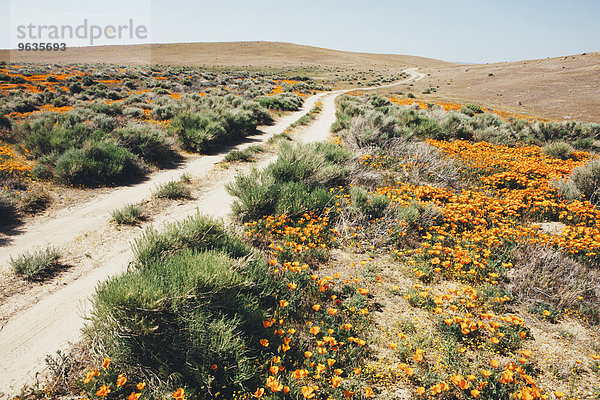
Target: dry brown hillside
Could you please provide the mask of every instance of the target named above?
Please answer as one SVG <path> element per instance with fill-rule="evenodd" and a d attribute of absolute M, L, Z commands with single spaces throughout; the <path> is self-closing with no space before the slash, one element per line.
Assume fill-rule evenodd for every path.
<path fill-rule="evenodd" d="M 82 62 L 91 63 L 144 64 L 148 63 L 148 54 L 152 64 L 161 64 L 203 66 L 293 67 L 302 66 L 337 66 L 349 68 L 400 68 L 408 66 L 443 66 L 452 64 L 442 61 L 414 56 L 347 52 L 281 42 L 268 42 L 254 41 L 252 42 L 225 42 L 136 45 L 81 47 L 68 48 L 66 52 L 21 52 L 4 50 L 0 51 L 0 60 L 7 60 L 10 55 L 11 61 L 26 62 L 36 62 L 69 63 Z"/>
<path fill-rule="evenodd" d="M 438 68 L 426 68 L 424 72 L 431 74 L 416 84 L 415 94 L 420 93 L 429 86 L 438 87 L 437 92 L 426 96 L 437 96 L 452 101 L 471 101 L 519 113 L 529 113 L 557 120 L 570 119 L 591 122 L 600 122 L 600 53 L 588 53 L 577 55 L 537 60 L 470 65 L 450 65 Z M 522 106 L 517 105 L 520 100 Z"/>

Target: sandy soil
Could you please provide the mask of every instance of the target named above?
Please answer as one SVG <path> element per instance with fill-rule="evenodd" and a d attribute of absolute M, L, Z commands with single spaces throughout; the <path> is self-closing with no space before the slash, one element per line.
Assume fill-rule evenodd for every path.
<path fill-rule="evenodd" d="M 213 167 L 224 157 L 220 155 L 196 157 L 177 169 L 154 174 L 147 182 L 115 190 L 103 196 L 96 196 L 72 209 L 66 208 L 49 218 L 23 227 L 21 235 L 15 237 L 3 248 L 0 257 L 1 287 L 15 287 L 0 294 L 0 321 L 0 398 L 17 391 L 24 385 L 34 383 L 43 369 L 45 356 L 65 348 L 80 338 L 80 331 L 89 312 L 89 298 L 98 284 L 109 277 L 123 272 L 132 258 L 130 242 L 141 234 L 143 228 L 151 226 L 159 228 L 166 223 L 183 219 L 199 211 L 217 217 L 227 217 L 232 200 L 224 186 L 235 177 L 236 172 L 257 166 L 263 167 L 273 160 L 274 155 L 263 157 L 258 164 L 217 171 Z M 143 226 L 118 230 L 110 221 L 110 212 L 126 204 L 144 201 L 159 183 L 179 178 L 185 172 L 202 183 L 194 201 L 176 202 L 162 210 Z M 65 262 L 73 266 L 47 284 L 20 284 L 6 266 L 11 255 L 49 244 L 66 250 Z M 263 134 L 252 137 L 254 141 L 237 146 L 241 149 L 255 143 L 262 143 L 275 134 L 281 132 L 293 122 L 309 111 L 318 101 L 322 101 L 322 111 L 314 121 L 299 134 L 298 140 L 302 142 L 322 141 L 328 139 L 331 124 L 335 121 L 335 97 L 345 91 L 335 91 L 310 97 L 300 111 L 283 116 L 273 125 L 262 129 Z M 411 76 L 405 81 L 412 82 L 425 76 L 412 69 L 407 71 Z"/>

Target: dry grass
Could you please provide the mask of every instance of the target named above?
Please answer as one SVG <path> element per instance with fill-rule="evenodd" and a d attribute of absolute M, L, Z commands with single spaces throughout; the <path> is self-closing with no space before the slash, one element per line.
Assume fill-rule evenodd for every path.
<path fill-rule="evenodd" d="M 74 63 L 79 62 L 94 63 L 145 64 L 149 61 L 153 64 L 174 65 L 255 67 L 283 67 L 342 66 L 349 69 L 354 68 L 362 69 L 366 68 L 381 69 L 388 68 L 399 69 L 409 66 L 438 66 L 451 65 L 451 63 L 422 57 L 403 55 L 364 53 L 348 52 L 282 42 L 249 41 L 245 42 L 184 43 L 164 44 L 113 46 L 78 47 L 70 48 L 58 55 L 51 52 L 41 52 L 35 55 L 30 53 L 4 50 L 0 50 L 0 60 L 6 60 L 31 62 Z M 150 54 L 151 60 L 147 59 Z"/>
<path fill-rule="evenodd" d="M 421 93 L 425 88 L 434 87 L 438 90 L 435 94 L 419 96 L 425 101 L 436 98 L 456 102 L 477 102 L 492 108 L 503 109 L 520 114 L 530 114 L 557 120 L 566 119 L 600 123 L 600 92 L 598 88 L 598 65 L 600 61 L 600 53 L 588 53 L 569 56 L 544 59 L 472 65 L 457 65 L 426 68 L 424 72 L 430 75 L 415 84 L 414 93 Z M 517 105 L 520 101 L 522 106 Z"/>
<path fill-rule="evenodd" d="M 509 291 L 521 302 L 527 305 L 544 304 L 559 310 L 567 309 L 575 311 L 584 310 L 586 315 L 593 322 L 600 320 L 600 271 L 586 267 L 566 256 L 562 253 L 549 247 L 527 246 L 520 250 L 517 256 L 519 267 L 510 271 L 509 276 L 510 280 Z M 579 297 L 586 297 L 585 303 Z"/>

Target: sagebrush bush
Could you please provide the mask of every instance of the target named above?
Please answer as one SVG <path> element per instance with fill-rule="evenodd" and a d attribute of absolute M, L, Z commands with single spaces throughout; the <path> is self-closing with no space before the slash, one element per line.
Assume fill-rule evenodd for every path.
<path fill-rule="evenodd" d="M 350 189 L 350 197 L 353 213 L 363 216 L 368 219 L 374 219 L 382 217 L 391 200 L 386 196 L 378 194 L 370 194 L 365 190 L 359 187 L 355 186 Z"/>
<path fill-rule="evenodd" d="M 59 265 L 59 261 L 61 257 L 61 253 L 55 248 L 51 247 L 47 247 L 46 249 L 31 252 L 27 252 L 15 258 L 10 258 L 10 263 L 15 273 L 27 280 L 34 280 L 41 279 L 48 274 Z"/>
<path fill-rule="evenodd" d="M 250 247 L 236 238 L 233 233 L 226 229 L 222 222 L 199 214 L 182 221 L 168 225 L 160 232 L 154 229 L 147 229 L 141 238 L 135 240 L 133 248 L 137 265 L 141 268 L 163 259 L 183 249 L 189 249 L 199 252 L 211 250 L 217 250 L 225 253 L 234 258 L 247 257 L 252 252 Z"/>
<path fill-rule="evenodd" d="M 303 102 L 302 98 L 294 93 L 282 93 L 272 96 L 263 96 L 253 99 L 264 107 L 268 109 L 286 111 L 294 111 L 298 110 L 302 106 Z"/>
<path fill-rule="evenodd" d="M 66 151 L 56 162 L 54 174 L 57 180 L 64 183 L 88 186 L 109 185 L 133 181 L 143 175 L 143 171 L 136 158 L 132 153 L 110 141 L 88 143 L 83 149 L 71 149 Z"/>
<path fill-rule="evenodd" d="M 571 158 L 572 154 L 575 150 L 569 143 L 563 142 L 554 142 L 546 145 L 542 148 L 543 153 L 548 156 L 554 158 L 565 160 Z"/>
<path fill-rule="evenodd" d="M 158 198 L 177 199 L 188 199 L 192 197 L 191 189 L 186 183 L 179 181 L 171 181 L 166 183 L 159 185 L 156 189 L 153 195 Z"/>
<path fill-rule="evenodd" d="M 118 224 L 134 225 L 141 219 L 143 211 L 143 207 L 138 204 L 131 204 L 117 210 L 114 210 L 111 214 L 112 219 Z"/>
<path fill-rule="evenodd" d="M 169 141 L 161 131 L 151 126 L 132 124 L 125 128 L 119 129 L 113 133 L 120 145 L 146 161 L 160 165 L 167 165 L 176 159 L 176 155 Z"/>
<path fill-rule="evenodd" d="M 227 141 L 231 137 L 227 132 L 222 120 L 216 116 L 212 115 L 184 113 L 174 118 L 171 125 L 184 148 L 201 153 L 211 151 Z"/>
<path fill-rule="evenodd" d="M 61 154 L 67 150 L 81 147 L 83 143 L 86 139 L 95 139 L 99 140 L 105 136 L 100 132 L 91 133 L 86 126 L 80 123 L 69 123 L 66 128 L 61 122 L 56 115 L 49 115 L 47 116 L 42 116 L 32 121 L 23 123 L 19 128 L 19 134 L 23 144 L 34 156 L 39 157 L 56 153 Z"/>
<path fill-rule="evenodd" d="M 473 113 L 478 114 L 482 113 L 484 112 L 482 108 L 479 105 L 471 103 L 469 103 L 465 105 L 465 109 L 466 108 L 472 111 Z"/>
<path fill-rule="evenodd" d="M 176 253 L 158 261 L 154 261 L 139 269 L 131 269 L 121 276 L 110 279 L 99 287 L 93 299 L 93 310 L 88 336 L 124 368 L 151 370 L 161 382 L 169 382 L 175 375 L 179 385 L 194 388 L 201 397 L 210 393 L 220 392 L 226 396 L 251 384 L 255 385 L 260 372 L 255 363 L 260 346 L 259 339 L 263 333 L 261 322 L 266 318 L 266 313 L 276 304 L 273 294 L 276 285 L 264 261 L 255 258 L 235 259 L 217 251 L 198 252 L 188 248 L 183 250 L 171 247 L 167 250 Z M 201 232 L 197 232 L 196 239 L 202 240 Z M 218 251 L 218 244 L 210 244 Z M 216 370 L 211 369 L 211 365 L 218 365 Z"/>
<path fill-rule="evenodd" d="M 123 116 L 130 118 L 141 118 L 144 114 L 143 109 L 135 107 L 128 107 L 123 110 Z"/>
<path fill-rule="evenodd" d="M 573 170 L 566 179 L 557 180 L 552 182 L 553 185 L 561 195 L 570 200 L 585 199 L 595 204 L 600 203 L 600 160 L 594 159 Z"/>
<path fill-rule="evenodd" d="M 328 188 L 344 184 L 349 174 L 349 168 L 347 164 L 350 155 L 339 146 L 329 143 L 314 143 L 316 144 L 294 145 L 285 144 L 281 147 L 277 161 L 272 163 L 263 171 L 255 170 L 245 175 L 238 175 L 235 181 L 227 185 L 227 191 L 238 199 L 232 204 L 232 209 L 235 214 L 244 220 L 258 219 L 266 215 L 279 214 L 297 215 L 310 210 L 322 211 L 330 204 L 333 197 Z"/>
<path fill-rule="evenodd" d="M 174 117 L 171 123 L 171 130 L 178 138 L 184 148 L 201 153 L 213 152 L 228 144 L 238 141 L 247 136 L 255 133 L 258 125 L 262 125 L 273 122 L 267 111 L 256 102 L 250 101 L 232 96 L 214 96 L 205 98 L 198 103 L 190 106 L 191 111 L 181 113 Z"/>
<path fill-rule="evenodd" d="M 569 180 L 571 180 L 580 192 L 584 195 L 586 199 L 597 205 L 600 200 L 600 160 L 594 159 L 579 167 L 573 170 L 569 176 Z"/>

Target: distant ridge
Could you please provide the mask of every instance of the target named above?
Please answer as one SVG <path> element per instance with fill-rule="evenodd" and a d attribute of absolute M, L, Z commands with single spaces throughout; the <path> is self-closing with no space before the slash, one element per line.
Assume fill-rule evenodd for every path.
<path fill-rule="evenodd" d="M 79 62 L 92 63 L 135 64 L 147 64 L 149 59 L 151 64 L 162 64 L 196 66 L 221 66 L 286 67 L 315 65 L 328 66 L 339 66 L 359 68 L 389 68 L 393 69 L 409 66 L 438 66 L 453 65 L 453 63 L 422 57 L 403 55 L 349 52 L 283 42 L 248 41 L 250 42 L 213 42 L 102 46 L 68 48 L 65 52 L 20 52 L 16 50 L 0 50 L 0 60 L 19 62 L 62 63 L 75 63 Z"/>

